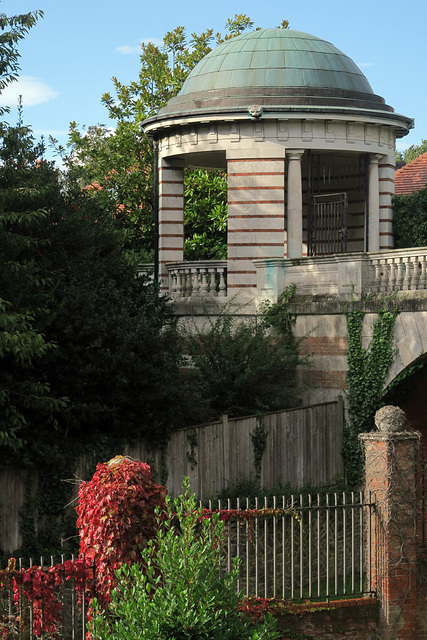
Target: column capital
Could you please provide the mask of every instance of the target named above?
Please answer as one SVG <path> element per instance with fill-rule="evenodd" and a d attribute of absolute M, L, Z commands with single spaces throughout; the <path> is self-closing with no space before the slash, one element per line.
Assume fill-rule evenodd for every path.
<path fill-rule="evenodd" d="M 383 154 L 375 153 L 371 153 L 370 155 L 369 153 L 370 163 L 373 164 L 378 164 L 379 162 L 384 156 Z"/>
<path fill-rule="evenodd" d="M 286 152 L 286 156 L 287 156 L 289 160 L 301 160 L 302 156 L 303 155 L 305 150 L 303 149 L 287 149 Z"/>

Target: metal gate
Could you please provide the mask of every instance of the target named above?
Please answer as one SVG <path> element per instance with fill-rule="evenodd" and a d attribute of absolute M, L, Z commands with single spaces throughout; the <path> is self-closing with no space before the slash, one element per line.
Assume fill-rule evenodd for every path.
<path fill-rule="evenodd" d="M 369 159 L 366 155 L 340 155 L 318 154 L 309 151 L 308 155 L 307 248 L 309 256 L 315 256 L 346 252 L 348 231 L 350 226 L 348 218 L 350 208 L 353 216 L 359 207 L 361 213 L 367 216 L 367 189 L 366 178 Z"/>
<path fill-rule="evenodd" d="M 348 205 L 346 192 L 326 194 L 313 196 L 312 203 L 311 214 L 309 219 L 308 236 L 308 255 L 317 256 L 338 253 L 345 253 L 347 250 L 347 213 Z"/>

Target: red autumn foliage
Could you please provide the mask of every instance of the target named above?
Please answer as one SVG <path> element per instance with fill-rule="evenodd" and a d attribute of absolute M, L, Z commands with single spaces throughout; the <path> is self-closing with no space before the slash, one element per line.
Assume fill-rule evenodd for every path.
<path fill-rule="evenodd" d="M 25 599 L 32 604 L 33 616 L 33 632 L 36 637 L 46 635 L 52 638 L 58 638 L 61 630 L 61 589 L 66 581 L 73 580 L 78 600 L 85 596 L 91 618 L 90 603 L 94 596 L 107 611 L 110 600 L 111 591 L 116 585 L 115 571 L 125 563 L 130 564 L 141 560 L 141 553 L 148 541 L 154 537 L 157 529 L 156 508 L 161 512 L 165 510 L 166 489 L 158 485 L 152 480 L 150 467 L 146 464 L 118 456 L 108 463 L 98 464 L 93 478 L 88 482 L 81 483 L 79 491 L 78 524 L 80 532 L 80 556 L 78 560 L 65 562 L 46 569 L 39 566 L 17 570 L 14 558 L 10 560 L 7 569 L 0 571 L 0 587 L 13 590 L 13 597 L 19 613 L 21 602 Z M 300 615 L 325 607 L 311 603 L 297 604 L 275 599 L 245 598 L 239 609 L 254 620 L 261 619 L 268 613 L 278 616 L 287 614 Z M 220 510 L 220 518 L 226 522 L 230 520 L 248 521 L 251 526 L 256 518 L 281 515 L 285 512 L 296 516 L 292 509 L 260 509 L 256 510 Z M 0 617 L 0 639 L 15 636 L 22 632 L 24 622 L 19 615 Z M 212 518 L 212 511 L 204 510 L 201 518 Z"/>
<path fill-rule="evenodd" d="M 94 592 L 101 606 L 108 608 L 111 591 L 116 585 L 115 572 L 125 563 L 130 564 L 141 560 L 141 551 L 154 536 L 157 528 L 155 509 L 165 510 L 166 489 L 156 484 L 152 479 L 149 465 L 118 456 L 107 463 L 97 465 L 96 472 L 91 480 L 80 485 L 77 523 L 80 533 L 80 555 L 93 563 L 95 572 L 93 584 Z"/>
<path fill-rule="evenodd" d="M 13 598 L 19 613 L 23 599 L 32 604 L 32 630 L 36 637 L 46 634 L 56 638 L 61 626 L 62 607 L 60 594 L 62 585 L 69 580 L 73 580 L 77 597 L 81 599 L 85 586 L 92 576 L 92 568 L 82 560 L 69 561 L 53 566 L 46 570 L 39 566 L 34 566 L 27 569 L 16 569 L 15 559 L 9 559 L 8 567 L 0 572 L 0 585 L 12 590 Z M 0 617 L 0 638 L 8 638 L 19 630 L 23 630 L 24 620 L 17 616 L 10 615 Z"/>
<path fill-rule="evenodd" d="M 303 603 L 298 603 L 275 598 L 245 597 L 243 601 L 238 605 L 241 612 L 247 615 L 254 621 L 263 620 L 265 615 L 269 613 L 278 618 L 287 615 L 295 615 L 302 616 L 308 613 L 324 610 L 328 608 L 324 603 L 318 603 L 307 600 Z"/>

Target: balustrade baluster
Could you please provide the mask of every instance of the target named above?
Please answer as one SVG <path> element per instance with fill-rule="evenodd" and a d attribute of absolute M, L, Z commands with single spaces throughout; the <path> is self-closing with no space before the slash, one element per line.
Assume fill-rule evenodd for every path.
<path fill-rule="evenodd" d="M 390 270 L 390 266 L 386 258 L 380 260 L 382 268 L 382 273 L 380 289 L 381 292 L 387 292 L 388 290 L 389 274 Z"/>
<path fill-rule="evenodd" d="M 201 280 L 200 287 L 200 291 L 201 295 L 206 295 L 208 290 L 207 275 L 207 269 L 202 267 L 199 271 Z"/>
<path fill-rule="evenodd" d="M 199 272 L 198 268 L 191 268 L 192 291 L 191 295 L 196 296 L 198 296 L 200 291 Z"/>
<path fill-rule="evenodd" d="M 427 273 L 426 266 L 427 268 L 426 256 L 424 255 L 420 256 L 421 268 L 421 272 L 419 284 L 419 289 L 426 289 L 427 287 Z"/>
<path fill-rule="evenodd" d="M 192 284 L 191 271 L 188 267 L 184 270 L 185 276 L 185 282 L 186 286 L 185 291 L 185 295 L 186 297 L 190 297 L 192 293 Z"/>
<path fill-rule="evenodd" d="M 390 271 L 388 285 L 388 289 L 390 292 L 394 292 L 396 288 L 396 283 L 397 279 L 396 274 L 397 270 L 397 266 L 395 260 L 395 258 L 391 258 L 389 259 Z"/>
<path fill-rule="evenodd" d="M 171 286 L 170 291 L 171 289 L 171 295 L 173 298 L 177 297 L 179 293 L 178 286 L 178 270 L 173 269 L 170 273 L 171 282 Z"/>
<path fill-rule="evenodd" d="M 381 289 L 381 262 L 379 258 L 374 258 L 373 261 L 372 260 L 375 270 L 374 282 L 372 286 L 372 292 L 375 293 L 379 292 Z"/>
<path fill-rule="evenodd" d="M 396 285 L 396 289 L 398 290 L 402 290 L 403 286 L 404 278 L 404 274 L 403 261 L 402 257 L 398 257 L 397 259 L 396 257 L 397 263 L 397 270 Z"/>
<path fill-rule="evenodd" d="M 225 274 L 225 269 L 223 268 L 218 268 L 217 271 L 219 275 L 219 287 L 218 296 L 221 297 L 226 297 L 227 293 L 226 289 Z"/>
<path fill-rule="evenodd" d="M 420 274 L 420 269 L 419 260 L 418 256 L 413 256 L 411 259 L 412 269 L 412 273 L 411 290 L 418 290 L 419 286 Z"/>
<path fill-rule="evenodd" d="M 211 296 L 217 296 L 217 290 L 216 273 L 216 269 L 214 268 L 210 268 L 208 269 L 209 275 L 209 289 L 208 289 Z"/>
<path fill-rule="evenodd" d="M 411 286 L 411 281 L 412 277 L 411 272 L 411 265 L 410 258 L 406 256 L 407 257 L 403 257 L 404 269 L 404 278 L 403 283 L 402 290 L 410 290 Z"/>
<path fill-rule="evenodd" d="M 186 284 L 185 273 L 182 269 L 178 269 L 177 272 L 177 289 L 178 289 L 177 293 L 178 297 L 184 297 L 186 292 Z"/>

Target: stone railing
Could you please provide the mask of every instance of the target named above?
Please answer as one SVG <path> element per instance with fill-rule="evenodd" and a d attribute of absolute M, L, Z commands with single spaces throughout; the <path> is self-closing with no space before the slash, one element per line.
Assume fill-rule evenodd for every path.
<path fill-rule="evenodd" d="M 356 296 L 372 293 L 386 293 L 427 290 L 427 247 L 421 248 L 391 250 L 368 253 L 351 253 L 293 259 L 282 259 L 278 258 L 260 259 L 254 261 L 257 271 L 257 285 L 259 298 L 275 301 L 287 285 L 296 284 L 298 294 L 311 296 L 322 295 L 331 295 L 346 299 L 352 290 Z"/>
<path fill-rule="evenodd" d="M 169 293 L 172 298 L 178 299 L 198 298 L 208 296 L 223 297 L 227 297 L 227 285 L 226 281 L 227 271 L 227 260 L 220 261 L 205 261 L 191 262 L 169 263 L 166 265 L 169 275 Z"/>
<path fill-rule="evenodd" d="M 371 290 L 373 293 L 382 292 L 391 293 L 395 291 L 417 291 L 427 289 L 427 248 L 416 249 L 411 249 L 395 250 L 389 253 L 380 252 L 368 254 L 373 271 L 372 277 Z"/>

